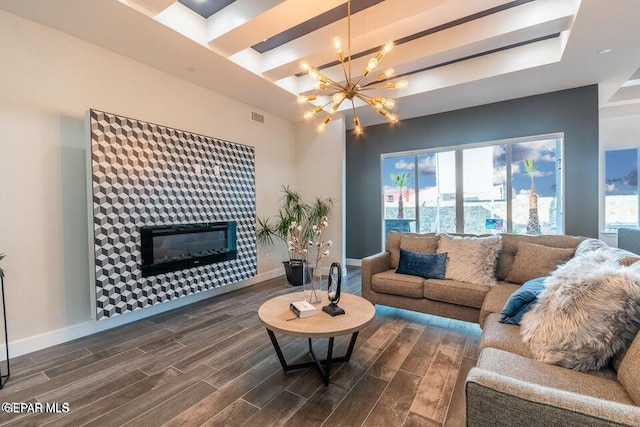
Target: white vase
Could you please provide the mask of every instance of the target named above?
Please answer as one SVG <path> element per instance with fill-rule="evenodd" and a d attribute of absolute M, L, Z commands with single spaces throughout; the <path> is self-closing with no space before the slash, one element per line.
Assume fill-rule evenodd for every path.
<path fill-rule="evenodd" d="M 304 262 L 303 281 L 303 292 L 305 300 L 312 304 L 318 304 L 322 302 L 322 280 L 321 263 L 314 263 Z"/>

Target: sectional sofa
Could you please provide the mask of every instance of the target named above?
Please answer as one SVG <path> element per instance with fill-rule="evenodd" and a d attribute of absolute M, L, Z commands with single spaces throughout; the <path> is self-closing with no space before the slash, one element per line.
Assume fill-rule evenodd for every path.
<path fill-rule="evenodd" d="M 618 355 L 610 366 L 597 371 L 581 372 L 537 361 L 528 346 L 522 341 L 519 326 L 499 323 L 500 314 L 508 298 L 529 278 L 549 273 L 569 258 L 585 238 L 573 236 L 555 236 L 501 235 L 501 248 L 494 267 L 496 283 L 492 286 L 447 279 L 431 279 L 396 273 L 401 249 L 427 253 L 437 252 L 439 236 L 434 234 L 388 233 L 385 251 L 362 259 L 362 296 L 375 304 L 380 304 L 478 323 L 483 329 L 477 366 L 469 373 L 466 384 L 467 410 L 467 425 L 472 426 L 498 426 L 502 425 L 551 426 L 640 425 L 640 333 L 625 353 Z M 640 259 L 638 255 L 615 249 L 620 261 L 627 265 Z M 603 242 L 597 241 L 599 245 L 606 246 Z"/>

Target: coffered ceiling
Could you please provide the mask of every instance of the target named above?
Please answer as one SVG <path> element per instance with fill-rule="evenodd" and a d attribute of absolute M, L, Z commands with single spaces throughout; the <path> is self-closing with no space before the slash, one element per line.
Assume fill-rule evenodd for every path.
<path fill-rule="evenodd" d="M 640 106 L 634 99 L 640 98 L 638 74 L 618 92 L 640 66 L 640 42 L 636 28 L 640 18 L 640 0 L 352 0 L 351 47 L 353 74 L 360 74 L 368 61 L 388 39 L 395 41 L 395 48 L 384 58 L 379 71 L 392 66 L 397 74 L 410 82 L 405 90 L 384 91 L 383 96 L 396 98 L 398 113 L 402 119 L 591 84 L 600 84 L 600 104 L 609 108 L 624 106 L 627 112 Z M 229 97 L 292 121 L 301 121 L 302 111 L 311 107 L 296 105 L 296 95 L 313 90 L 314 81 L 300 72 L 299 63 L 302 59 L 319 68 L 330 78 L 342 81 L 344 76 L 332 45 L 332 37 L 339 35 L 347 47 L 346 0 L 48 0 L 0 0 L 0 8 L 94 43 Z M 357 110 L 364 126 L 385 120 L 367 107 Z M 353 113 L 345 109 L 348 125 Z"/>

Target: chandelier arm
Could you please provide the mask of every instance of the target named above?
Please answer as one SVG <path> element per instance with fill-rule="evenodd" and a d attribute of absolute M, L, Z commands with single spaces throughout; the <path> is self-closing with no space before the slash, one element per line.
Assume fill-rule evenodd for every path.
<path fill-rule="evenodd" d="M 350 82 L 352 74 L 351 73 L 351 0 L 348 0 L 348 17 L 347 15 L 348 25 L 348 76 L 347 81 Z"/>

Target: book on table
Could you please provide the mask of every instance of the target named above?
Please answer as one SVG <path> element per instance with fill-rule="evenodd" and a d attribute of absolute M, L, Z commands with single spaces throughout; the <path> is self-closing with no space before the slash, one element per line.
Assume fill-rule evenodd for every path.
<path fill-rule="evenodd" d="M 304 318 L 312 316 L 317 314 L 317 310 L 309 302 L 302 300 L 304 301 L 298 301 L 290 303 L 290 309 L 295 313 L 298 318 Z"/>

